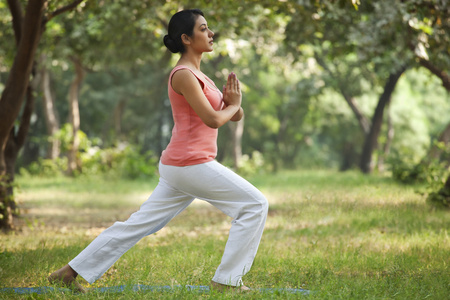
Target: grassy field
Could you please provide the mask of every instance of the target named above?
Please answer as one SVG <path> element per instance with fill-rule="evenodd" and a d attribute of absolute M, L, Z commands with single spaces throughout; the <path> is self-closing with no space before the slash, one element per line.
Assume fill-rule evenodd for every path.
<path fill-rule="evenodd" d="M 304 288 L 313 292 L 308 296 L 283 292 L 254 292 L 244 295 L 190 292 L 183 289 L 167 292 L 152 292 L 92 293 L 84 295 L 56 292 L 43 295 L 11 295 L 0 292 L 0 299 L 198 299 L 204 298 L 215 299 L 245 298 L 258 299 L 450 299 L 450 242 L 449 238 L 450 212 L 432 210 L 412 187 L 397 185 L 387 178 L 329 171 L 284 171 L 276 175 L 256 176 L 248 179 L 266 194 L 270 204 L 269 216 L 259 251 L 252 269 L 244 279 L 245 284 L 254 288 Z M 97 234 L 117 220 L 125 220 L 150 194 L 157 181 L 120 181 L 97 178 L 68 178 L 19 178 L 18 196 L 23 212 L 18 224 L 22 229 L 14 233 L 0 236 L 0 288 L 15 287 L 49 286 L 45 278 L 54 270 L 64 265 L 84 248 Z M 99 281 L 91 285 L 80 279 L 83 285 L 90 288 L 140 284 L 156 286 L 167 285 L 208 285 L 221 258 L 231 220 L 213 207 L 196 200 L 190 207 L 157 234 L 143 239 L 120 259 Z"/>

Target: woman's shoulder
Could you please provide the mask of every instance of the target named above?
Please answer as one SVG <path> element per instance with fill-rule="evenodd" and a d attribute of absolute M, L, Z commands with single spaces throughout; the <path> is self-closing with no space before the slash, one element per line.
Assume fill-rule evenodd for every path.
<path fill-rule="evenodd" d="M 187 70 L 191 70 L 192 72 L 192 70 L 189 66 L 181 64 L 177 65 L 172 69 L 172 73 L 173 72 L 184 69 Z"/>
<path fill-rule="evenodd" d="M 178 66 L 174 68 L 171 73 L 171 79 L 174 80 L 175 78 L 184 79 L 192 78 L 192 79 L 196 77 L 198 78 L 198 76 L 193 70 L 188 67 L 184 66 Z"/>
<path fill-rule="evenodd" d="M 191 68 L 185 65 L 177 65 L 172 69 L 170 77 L 172 77 L 176 74 L 185 76 L 189 76 L 191 74 L 195 76 L 195 77 L 199 77 L 198 76 L 195 71 Z"/>
<path fill-rule="evenodd" d="M 203 73 L 201 71 L 197 71 L 190 67 L 185 65 L 178 65 L 173 68 L 170 77 L 172 81 L 176 76 L 180 79 L 185 79 L 189 78 L 191 79 L 195 79 L 195 78 L 202 83 L 202 87 L 204 83 L 204 77 L 200 75 Z"/>
<path fill-rule="evenodd" d="M 201 85 L 198 87 L 203 89 L 204 85 L 204 84 L 200 77 L 191 69 L 187 67 L 183 68 L 177 68 L 177 67 L 172 71 L 171 78 L 171 85 L 174 90 L 175 91 L 180 94 L 181 90 L 182 90 L 187 87 L 191 88 L 200 82 Z"/>

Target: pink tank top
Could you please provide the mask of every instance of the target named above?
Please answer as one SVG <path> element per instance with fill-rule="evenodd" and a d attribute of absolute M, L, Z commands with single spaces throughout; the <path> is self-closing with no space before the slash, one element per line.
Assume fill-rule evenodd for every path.
<path fill-rule="evenodd" d="M 172 87 L 172 77 L 175 72 L 182 69 L 187 69 L 192 72 L 203 86 L 203 92 L 213 108 L 217 111 L 221 110 L 223 106 L 223 95 L 215 86 L 213 81 L 205 76 L 209 83 L 205 82 L 205 79 L 198 76 L 190 69 L 185 66 L 176 66 L 169 75 L 168 90 L 169 99 L 171 104 L 174 123 L 171 140 L 161 156 L 161 163 L 166 165 L 181 166 L 186 166 L 204 163 L 214 160 L 217 154 L 217 141 L 218 129 L 208 127 L 200 118 L 191 107 L 183 95 L 176 93 Z"/>

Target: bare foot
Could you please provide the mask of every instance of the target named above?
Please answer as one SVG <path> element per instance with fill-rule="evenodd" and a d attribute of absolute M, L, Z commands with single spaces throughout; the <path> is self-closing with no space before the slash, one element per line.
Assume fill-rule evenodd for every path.
<path fill-rule="evenodd" d="M 238 286 L 233 286 L 221 284 L 214 281 L 211 281 L 211 289 L 214 290 L 221 292 L 228 291 L 233 291 L 239 293 L 251 291 L 252 290 L 248 287 L 244 285 Z"/>
<path fill-rule="evenodd" d="M 53 284 L 61 284 L 75 291 L 82 293 L 86 293 L 86 292 L 85 288 L 80 285 L 76 280 L 78 273 L 76 273 L 68 264 L 60 269 L 52 273 L 48 278 L 49 282 Z"/>

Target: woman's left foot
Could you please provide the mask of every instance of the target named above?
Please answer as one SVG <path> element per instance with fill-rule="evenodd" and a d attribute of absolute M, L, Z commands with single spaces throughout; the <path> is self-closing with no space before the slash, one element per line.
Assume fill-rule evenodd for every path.
<path fill-rule="evenodd" d="M 62 268 L 52 273 L 48 278 L 49 282 L 53 284 L 61 284 L 75 291 L 82 293 L 86 293 L 86 289 L 82 286 L 76 281 L 76 278 L 78 274 L 68 265 L 67 265 Z"/>

